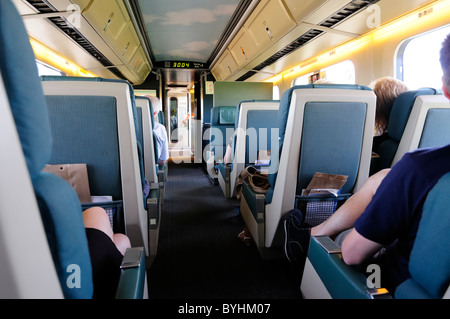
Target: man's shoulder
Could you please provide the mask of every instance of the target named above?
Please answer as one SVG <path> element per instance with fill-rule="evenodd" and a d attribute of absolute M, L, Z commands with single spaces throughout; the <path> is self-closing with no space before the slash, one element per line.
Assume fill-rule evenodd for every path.
<path fill-rule="evenodd" d="M 405 161 L 410 161 L 415 162 L 420 165 L 439 165 L 441 164 L 445 166 L 450 166 L 450 144 L 445 146 L 432 148 L 419 149 L 405 154 Z"/>
<path fill-rule="evenodd" d="M 154 125 L 153 130 L 157 132 L 160 132 L 165 131 L 165 127 L 161 124 L 157 122 L 154 122 Z"/>

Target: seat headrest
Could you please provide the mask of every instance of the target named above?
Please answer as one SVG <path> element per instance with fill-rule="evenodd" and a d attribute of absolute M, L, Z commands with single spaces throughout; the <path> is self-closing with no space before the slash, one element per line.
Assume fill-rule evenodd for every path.
<path fill-rule="evenodd" d="M 295 86 L 284 92 L 280 101 L 280 104 L 278 116 L 278 123 L 280 138 L 280 148 L 284 140 L 286 128 L 287 121 L 290 107 L 292 95 L 293 91 L 297 89 L 336 89 L 359 90 L 372 90 L 365 86 L 358 85 L 344 84 L 309 84 L 307 85 L 301 85 Z"/>
<path fill-rule="evenodd" d="M 254 100 L 246 100 L 242 101 L 237 105 L 235 113 L 235 119 L 234 126 L 235 124 L 235 129 L 238 128 L 239 124 L 239 116 L 241 107 L 243 103 L 252 102 L 256 101 Z"/>
<path fill-rule="evenodd" d="M 23 24 L 22 19 L 11 1 L 0 1 L 0 68 L 3 80 L 22 146 L 31 178 L 41 171 L 51 155 L 51 135 L 46 103 L 39 78 L 34 54 L 25 28 Z"/>
<path fill-rule="evenodd" d="M 213 107 L 211 110 L 211 125 L 234 125 L 236 108 L 235 106 L 216 106 L 218 107 Z"/>
<path fill-rule="evenodd" d="M 239 124 L 239 122 L 240 110 L 243 103 L 248 103 L 265 102 L 278 102 L 280 101 L 270 100 L 258 100 L 254 99 L 252 100 L 244 100 L 239 103 L 236 108 L 235 113 L 235 123 L 234 121 L 235 128 L 238 128 Z"/>
<path fill-rule="evenodd" d="M 391 112 L 389 117 L 388 128 L 388 133 L 391 138 L 398 142 L 400 141 L 402 137 L 410 115 L 411 111 L 417 97 L 423 95 L 433 95 L 437 94 L 437 90 L 430 88 L 423 88 L 421 89 L 408 91 L 401 94 L 396 98 L 392 107 Z"/>
<path fill-rule="evenodd" d="M 154 112 L 153 106 L 150 98 L 142 96 L 135 96 L 135 99 L 138 100 L 146 100 L 148 103 L 149 107 L 149 111 L 151 115 L 150 117 L 151 119 L 151 123 L 153 129 L 155 127 L 154 120 L 153 112 Z"/>

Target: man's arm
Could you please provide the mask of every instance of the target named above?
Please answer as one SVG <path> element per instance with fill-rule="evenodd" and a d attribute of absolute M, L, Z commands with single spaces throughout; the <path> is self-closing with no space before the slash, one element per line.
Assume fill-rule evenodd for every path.
<path fill-rule="evenodd" d="M 354 228 L 345 239 L 342 245 L 342 256 L 345 263 L 349 265 L 358 265 L 374 255 L 384 246 L 368 239 L 360 235 Z"/>

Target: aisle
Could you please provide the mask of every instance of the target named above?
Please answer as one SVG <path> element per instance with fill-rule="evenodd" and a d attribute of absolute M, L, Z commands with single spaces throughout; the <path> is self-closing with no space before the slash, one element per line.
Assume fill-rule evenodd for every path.
<path fill-rule="evenodd" d="M 298 292 L 291 286 L 291 282 L 286 276 L 288 266 L 283 262 L 263 262 L 254 244 L 247 246 L 236 237 L 245 225 L 236 208 L 237 200 L 226 200 L 219 187 L 213 185 L 202 168 L 184 164 L 170 165 L 162 214 L 158 254 L 149 272 L 149 298 L 154 299 L 221 299 L 225 298 L 266 299 L 275 298 L 286 299 L 299 297 Z"/>

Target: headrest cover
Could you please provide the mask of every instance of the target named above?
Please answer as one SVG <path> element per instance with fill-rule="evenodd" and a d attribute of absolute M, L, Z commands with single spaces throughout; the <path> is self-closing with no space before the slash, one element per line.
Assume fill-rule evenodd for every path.
<path fill-rule="evenodd" d="M 35 61 L 35 57 L 20 15 L 11 1 L 0 1 L 0 69 L 18 132 L 29 171 L 32 178 L 42 169 L 49 159 L 51 152 L 51 136 L 50 127 L 46 105 Z"/>
<path fill-rule="evenodd" d="M 235 106 L 216 106 L 211 109 L 211 124 L 212 126 L 219 125 L 234 125 L 236 108 Z"/>
<path fill-rule="evenodd" d="M 220 108 L 219 123 L 222 124 L 227 125 L 234 124 L 235 120 L 235 116 L 236 108 L 234 107 L 222 107 Z"/>

